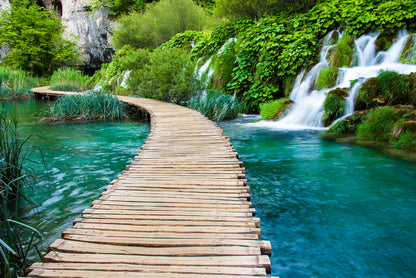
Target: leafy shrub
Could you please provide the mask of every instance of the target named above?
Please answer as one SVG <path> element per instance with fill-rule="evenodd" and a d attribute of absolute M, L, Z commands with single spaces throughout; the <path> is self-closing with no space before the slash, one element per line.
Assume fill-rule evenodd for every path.
<path fill-rule="evenodd" d="M 264 120 L 275 120 L 281 117 L 285 111 L 289 108 L 293 101 L 285 98 L 282 98 L 277 100 L 270 102 L 260 104 L 260 114 Z"/>
<path fill-rule="evenodd" d="M 402 124 L 402 121 L 398 121 L 401 119 L 396 112 L 392 107 L 380 107 L 372 110 L 368 113 L 367 118 L 363 123 L 358 126 L 357 132 L 357 136 L 362 139 L 372 140 L 377 141 L 382 141 L 389 142 L 393 137 L 392 132 L 394 127 Z"/>
<path fill-rule="evenodd" d="M 130 75 L 128 88 L 136 94 L 142 97 L 151 98 L 181 104 L 186 103 L 190 98 L 192 93 L 199 90 L 198 81 L 194 79 L 195 62 L 192 62 L 187 51 L 177 48 L 169 49 L 157 49 L 153 52 L 148 53 L 148 62 L 140 69 L 133 71 Z"/>
<path fill-rule="evenodd" d="M 336 84 L 337 78 L 339 73 L 339 69 L 335 67 L 330 67 L 320 70 L 317 81 L 317 89 L 320 90 L 326 88 L 334 87 Z"/>
<path fill-rule="evenodd" d="M 238 117 L 243 113 L 246 112 L 246 106 L 235 97 L 230 95 L 215 91 L 210 91 L 206 94 L 194 95 L 190 100 L 188 106 L 189 108 L 194 109 L 200 112 L 205 116 L 212 120 L 217 122 L 234 119 Z"/>
<path fill-rule="evenodd" d="M 79 63 L 81 57 L 75 42 L 61 38 L 64 31 L 63 25 L 60 20 L 52 15 L 45 9 L 40 7 L 30 0 L 12 1 L 12 5 L 11 10 L 5 9 L 1 11 L 0 22 L 0 45 L 4 46 L 10 51 L 4 59 L 4 63 L 12 68 L 21 69 L 32 73 L 41 76 L 49 74 L 57 68 L 64 65 Z"/>
<path fill-rule="evenodd" d="M 347 92 L 339 88 L 336 89 L 331 91 L 330 91 L 327 96 L 324 102 L 324 111 L 323 122 L 324 126 L 328 126 L 337 119 L 343 115 L 345 106 L 345 99 L 348 94 Z"/>
<path fill-rule="evenodd" d="M 135 48 L 156 47 L 167 41 L 176 34 L 185 32 L 186 30 L 201 31 L 206 24 L 206 20 L 207 16 L 203 10 L 191 0 L 161 0 L 161 1 L 150 4 L 144 13 L 134 13 L 120 18 L 119 25 L 114 31 L 112 42 L 116 49 L 120 49 L 125 45 L 130 45 Z"/>
<path fill-rule="evenodd" d="M 59 98 L 54 102 L 49 104 L 47 111 L 52 120 L 60 121 L 65 120 L 74 120 L 78 121 L 91 120 L 116 120 L 126 118 L 127 116 L 126 108 L 127 106 L 113 95 L 100 91 L 94 91 L 88 94 L 66 95 Z"/>
<path fill-rule="evenodd" d="M 64 69 L 59 69 L 52 74 L 50 81 L 51 89 L 59 91 L 66 91 L 79 92 L 87 90 L 91 88 L 88 82 L 90 77 L 84 75 L 81 71 L 69 68 L 62 68 Z"/>

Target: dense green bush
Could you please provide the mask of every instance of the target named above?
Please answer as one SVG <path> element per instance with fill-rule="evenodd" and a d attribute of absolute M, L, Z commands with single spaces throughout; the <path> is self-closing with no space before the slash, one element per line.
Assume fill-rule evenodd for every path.
<path fill-rule="evenodd" d="M 192 96 L 189 102 L 188 107 L 196 110 L 200 112 L 205 116 L 212 120 L 217 122 L 234 119 L 238 117 L 243 113 L 247 111 L 246 106 L 234 96 L 215 91 L 210 91 L 205 94 L 200 94 Z"/>
<path fill-rule="evenodd" d="M 195 62 L 192 61 L 187 51 L 177 48 L 171 48 L 169 49 L 157 49 L 153 52 L 148 52 L 148 62 L 140 69 L 133 71 L 130 75 L 128 88 L 136 94 L 142 97 L 151 98 L 181 104 L 187 103 L 192 93 L 199 90 L 199 86 L 197 81 L 194 77 Z"/>
<path fill-rule="evenodd" d="M 21 69 L 41 76 L 50 74 L 56 69 L 62 66 L 67 65 L 75 64 L 79 62 L 81 57 L 75 42 L 61 38 L 64 31 L 64 29 L 60 19 L 52 15 L 45 9 L 40 7 L 30 0 L 12 1 L 12 6 L 10 10 L 6 9 L 1 11 L 0 22 L 0 45 L 5 47 L 10 51 L 4 59 L 4 63 L 12 68 Z"/>
<path fill-rule="evenodd" d="M 356 111 L 350 116 L 346 119 L 345 120 L 339 121 L 333 125 L 332 125 L 328 131 L 329 134 L 340 135 L 355 135 L 357 131 L 358 126 L 366 119 L 368 111 Z"/>
<path fill-rule="evenodd" d="M 236 43 L 233 39 L 225 45 L 223 51 L 216 58 L 213 66 L 214 70 L 214 85 L 215 89 L 222 91 L 227 91 L 227 84 L 231 81 L 232 77 L 232 73 L 234 68 L 236 64 L 236 54 L 237 52 Z"/>
<path fill-rule="evenodd" d="M 335 87 L 339 72 L 339 69 L 335 67 L 329 67 L 320 70 L 317 80 L 317 89 L 320 90 L 326 88 Z"/>
<path fill-rule="evenodd" d="M 63 68 L 55 71 L 51 77 L 50 81 L 51 89 L 58 91 L 63 91 L 80 92 L 91 89 L 89 82 L 90 77 L 83 74 L 81 71 L 69 68 Z"/>
<path fill-rule="evenodd" d="M 339 88 L 333 90 L 328 93 L 323 105 L 324 109 L 323 124 L 325 126 L 330 126 L 334 121 L 342 116 L 344 112 L 345 104 L 345 99 L 348 94 L 347 92 Z"/>
<path fill-rule="evenodd" d="M 357 133 L 358 138 L 363 139 L 388 142 L 394 138 L 393 131 L 394 128 L 400 126 L 403 122 L 393 107 L 380 107 L 372 110 L 368 113 L 367 118 L 363 123 L 358 126 Z"/>
<path fill-rule="evenodd" d="M 393 145 L 399 148 L 416 152 L 416 131 L 407 131 L 403 133 L 399 136 L 399 137 L 394 143 L 393 141 Z"/>
<path fill-rule="evenodd" d="M 294 101 L 284 98 L 283 98 L 270 102 L 260 104 L 260 114 L 264 120 L 275 120 L 281 117 L 284 113 L 290 106 L 293 102 Z"/>
<path fill-rule="evenodd" d="M 103 120 L 115 120 L 122 119 L 127 117 L 127 106 L 113 95 L 100 91 L 94 91 L 86 94 L 66 95 L 57 99 L 56 101 L 49 104 L 47 111 L 51 120 L 57 121 L 70 120 L 68 121 Z"/>
<path fill-rule="evenodd" d="M 156 47 L 166 42 L 176 34 L 184 32 L 188 30 L 201 31 L 207 23 L 207 15 L 204 10 L 191 0 L 161 0 L 161 1 L 150 4 L 144 13 L 134 13 L 121 17 L 119 21 L 119 26 L 114 30 L 114 34 L 112 38 L 112 42 L 116 49 L 120 49 L 125 45 L 130 45 L 135 48 Z"/>

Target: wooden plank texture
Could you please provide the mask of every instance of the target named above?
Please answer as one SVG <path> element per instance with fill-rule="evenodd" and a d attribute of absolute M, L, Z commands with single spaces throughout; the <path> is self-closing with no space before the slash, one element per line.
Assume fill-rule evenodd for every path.
<path fill-rule="evenodd" d="M 51 244 L 43 262 L 32 264 L 29 277 L 178 277 L 225 278 L 230 277 L 265 277 L 271 270 L 270 262 L 271 246 L 269 242 L 260 240 L 260 220 L 254 217 L 255 211 L 250 200 L 250 188 L 246 186 L 245 171 L 229 139 L 216 124 L 195 111 L 183 107 L 154 100 L 119 96 L 121 100 L 149 113 L 151 121 L 151 131 L 138 154 L 120 175 L 101 194 L 100 198 L 92 203 L 91 208 L 83 210 L 82 217 L 74 220 L 74 226 L 62 232 L 62 237 Z M 52 91 L 44 87 L 34 90 L 40 95 L 58 96 L 65 93 Z"/>

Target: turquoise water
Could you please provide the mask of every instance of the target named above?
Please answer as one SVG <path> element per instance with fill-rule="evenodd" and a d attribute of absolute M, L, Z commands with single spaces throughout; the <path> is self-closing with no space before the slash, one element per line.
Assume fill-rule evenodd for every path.
<path fill-rule="evenodd" d="M 315 131 L 303 132 L 273 131 L 250 124 L 254 118 L 249 117 L 220 124 L 231 140 L 245 166 L 254 205 L 261 220 L 262 238 L 271 241 L 273 249 L 272 260 L 272 274 L 281 278 L 304 277 L 416 277 L 416 268 L 416 165 L 389 158 L 373 150 L 355 146 L 338 144 L 322 140 Z M 72 226 L 72 221 L 99 196 L 104 189 L 125 167 L 138 151 L 149 130 L 149 125 L 130 121 L 118 122 L 50 125 L 38 122 L 43 104 L 31 101 L 18 104 L 17 108 L 22 119 L 22 124 L 33 132 L 32 143 L 42 150 L 46 163 L 46 171 L 41 165 L 37 165 L 38 173 L 43 174 L 43 180 L 35 186 L 31 196 L 40 205 L 35 209 L 39 216 L 28 205 L 22 210 L 27 223 L 37 225 L 46 238 L 45 247 L 59 236 L 64 229 Z"/>
<path fill-rule="evenodd" d="M 42 180 L 33 186 L 33 190 L 29 190 L 29 194 L 37 205 L 33 210 L 28 204 L 22 210 L 24 223 L 37 227 L 45 237 L 44 247 L 46 247 L 57 238 L 61 236 L 61 232 L 67 228 L 72 227 L 72 221 L 86 208 L 90 207 L 91 202 L 99 198 L 100 194 L 111 181 L 117 177 L 138 152 L 149 131 L 149 124 L 131 121 L 79 123 L 67 124 L 56 124 L 40 123 L 39 119 L 43 118 L 41 111 L 45 108 L 45 103 L 32 100 L 13 104 L 8 103 L 8 110 L 14 110 L 18 112 L 21 125 L 28 134 L 32 134 L 31 145 L 40 150 L 42 154 L 35 150 L 35 161 L 40 162 L 44 159 L 45 165 L 35 164 L 36 169 Z"/>
<path fill-rule="evenodd" d="M 321 139 L 316 131 L 278 131 L 261 128 L 249 123 L 254 119 L 252 117 L 220 124 L 231 140 L 247 170 L 246 174 L 251 191 L 253 203 L 261 220 L 262 238 L 272 242 L 272 274 L 282 278 L 305 277 L 416 277 L 416 165 L 389 158 L 373 150 L 356 146 L 339 144 Z"/>

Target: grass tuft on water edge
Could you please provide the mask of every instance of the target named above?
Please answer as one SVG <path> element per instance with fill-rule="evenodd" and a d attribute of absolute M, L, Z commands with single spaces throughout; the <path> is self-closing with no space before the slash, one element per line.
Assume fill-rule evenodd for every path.
<path fill-rule="evenodd" d="M 47 109 L 47 113 L 50 118 L 55 121 L 79 121 L 102 120 L 118 120 L 127 118 L 127 105 L 120 101 L 114 95 L 101 91 L 93 91 L 85 94 L 73 95 L 66 95 L 57 99 L 57 100 L 49 105 Z"/>
<path fill-rule="evenodd" d="M 82 73 L 81 71 L 70 68 L 63 68 L 55 71 L 51 77 L 50 84 L 50 89 L 58 91 L 63 91 L 80 92 L 85 91 L 91 89 L 90 78 Z"/>
<path fill-rule="evenodd" d="M 239 117 L 243 113 L 247 111 L 247 106 L 240 101 L 234 96 L 215 91 L 209 91 L 208 93 L 194 96 L 190 100 L 188 106 L 189 108 L 194 109 L 200 112 L 205 116 L 214 121 L 218 122 L 222 121 L 231 120 Z"/>

